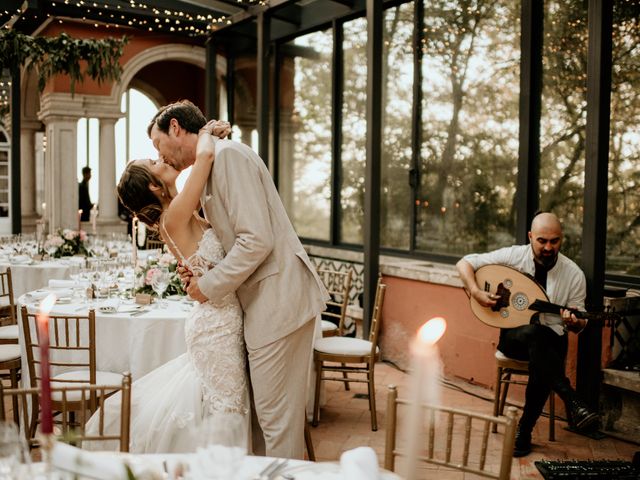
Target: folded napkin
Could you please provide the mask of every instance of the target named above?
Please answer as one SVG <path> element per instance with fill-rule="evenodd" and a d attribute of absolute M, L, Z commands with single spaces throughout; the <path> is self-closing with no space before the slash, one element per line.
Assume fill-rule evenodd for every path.
<path fill-rule="evenodd" d="M 98 480 L 127 480 L 131 478 L 127 471 L 127 466 L 137 480 L 161 480 L 165 478 L 159 467 L 151 464 L 145 459 L 131 455 L 124 455 L 108 452 L 90 452 L 59 442 L 55 442 L 51 456 L 54 468 L 80 476 Z"/>
<path fill-rule="evenodd" d="M 24 264 L 29 263 L 32 261 L 31 257 L 30 257 L 26 255 L 17 255 L 10 257 L 10 262 L 13 264 Z"/>
<path fill-rule="evenodd" d="M 107 299 L 101 303 L 98 309 L 100 312 L 105 313 L 114 313 L 118 311 L 118 308 L 120 304 L 120 300 L 118 299 Z"/>
<path fill-rule="evenodd" d="M 126 469 L 122 460 L 114 456 L 100 454 L 86 451 L 57 441 L 54 445 L 51 455 L 52 464 L 56 469 L 79 475 L 83 475 L 96 480 L 125 480 L 128 478 Z"/>
<path fill-rule="evenodd" d="M 67 279 L 50 279 L 48 282 L 48 288 L 79 288 L 81 287 L 86 288 L 90 286 L 90 281 L 83 281 Z"/>
<path fill-rule="evenodd" d="M 350 480 L 375 480 L 379 478 L 378 460 L 375 451 L 369 447 L 359 447 L 345 452 L 340 456 L 340 467 L 343 478 Z"/>
<path fill-rule="evenodd" d="M 28 301 L 40 300 L 53 293 L 57 298 L 70 297 L 73 295 L 73 290 L 66 288 L 64 289 L 57 289 L 54 291 L 47 289 L 41 289 L 27 293 L 25 296 Z"/>

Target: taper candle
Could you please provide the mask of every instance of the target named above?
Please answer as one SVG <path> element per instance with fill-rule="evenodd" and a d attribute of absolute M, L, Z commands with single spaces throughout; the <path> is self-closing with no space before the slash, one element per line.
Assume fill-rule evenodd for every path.
<path fill-rule="evenodd" d="M 446 331 L 446 321 L 440 317 L 435 317 L 426 322 L 419 330 L 411 345 L 412 364 L 411 379 L 410 403 L 406 427 L 407 437 L 407 480 L 413 480 L 417 478 L 418 457 L 422 443 L 424 424 L 424 403 L 434 404 L 439 401 L 439 389 L 440 361 L 436 343 Z"/>
<path fill-rule="evenodd" d="M 36 317 L 38 333 L 38 337 L 40 356 L 40 385 L 41 389 L 40 408 L 40 425 L 42 434 L 51 434 L 53 431 L 52 406 L 50 378 L 49 347 L 49 313 L 58 298 L 54 294 L 50 294 L 42 300 Z"/>

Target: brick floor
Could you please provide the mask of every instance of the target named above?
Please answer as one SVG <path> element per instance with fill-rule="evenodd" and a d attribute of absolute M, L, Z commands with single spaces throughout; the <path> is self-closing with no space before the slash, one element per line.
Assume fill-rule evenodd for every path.
<path fill-rule="evenodd" d="M 371 446 L 377 452 L 380 465 L 384 464 L 385 428 L 385 419 L 387 384 L 397 385 L 400 397 L 408 391 L 409 376 L 391 365 L 383 362 L 377 365 L 375 370 L 378 428 L 376 432 L 371 431 L 370 418 L 367 399 L 353 397 L 358 393 L 366 393 L 366 384 L 351 384 L 351 391 L 345 391 L 343 384 L 338 382 L 324 382 L 326 394 L 326 404 L 321 410 L 320 424 L 310 429 L 318 461 L 337 461 L 344 451 L 363 445 Z M 543 416 L 535 427 L 533 439 L 533 452 L 528 456 L 513 460 L 511 478 L 518 480 L 543 478 L 534 465 L 534 461 L 542 459 L 554 460 L 563 459 L 614 459 L 631 460 L 634 453 L 640 449 L 637 445 L 606 437 L 601 440 L 594 440 L 565 430 L 566 422 L 556 419 L 556 442 L 548 441 L 548 420 Z M 444 380 L 441 396 L 442 405 L 487 414 L 492 414 L 492 391 L 460 381 Z M 447 471 L 438 467 L 425 467 L 425 478 L 450 479 L 471 479 L 479 476 L 453 471 Z M 488 461 L 498 467 L 499 457 L 489 454 Z M 492 436 L 492 441 L 500 442 L 503 436 L 500 431 Z M 398 421 L 398 438 L 402 437 L 402 421 Z M 402 464 L 397 470 L 402 474 Z"/>

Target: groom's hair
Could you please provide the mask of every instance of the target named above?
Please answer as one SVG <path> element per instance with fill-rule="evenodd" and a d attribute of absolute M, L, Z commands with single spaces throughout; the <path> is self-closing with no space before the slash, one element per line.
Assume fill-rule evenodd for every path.
<path fill-rule="evenodd" d="M 160 108 L 151 121 L 147 129 L 148 136 L 150 136 L 153 126 L 157 125 L 159 130 L 164 133 L 168 133 L 168 131 L 171 119 L 174 118 L 178 121 L 179 125 L 188 132 L 197 134 L 199 130 L 208 122 L 199 108 L 190 101 L 185 99 L 165 106 Z"/>

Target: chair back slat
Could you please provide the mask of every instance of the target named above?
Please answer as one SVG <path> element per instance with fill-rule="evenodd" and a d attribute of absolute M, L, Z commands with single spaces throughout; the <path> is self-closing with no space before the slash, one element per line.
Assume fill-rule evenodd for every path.
<path fill-rule="evenodd" d="M 335 312 L 327 310 L 321 314 L 324 316 L 338 319 L 338 335 L 341 336 L 344 334 L 344 325 L 349 298 L 349 293 L 351 288 L 352 274 L 352 270 L 341 271 L 319 268 L 317 273 L 331 297 L 331 300 L 327 301 L 327 305 L 335 307 Z"/>
<path fill-rule="evenodd" d="M 49 315 L 50 365 L 52 369 L 52 376 L 65 371 L 76 370 L 87 370 L 88 378 L 84 380 L 65 379 L 63 383 L 85 383 L 96 384 L 95 331 L 95 312 L 92 308 L 86 316 L 70 315 Z M 37 327 L 36 313 L 29 313 L 27 307 L 23 306 L 21 310 L 22 323 L 30 382 L 30 387 L 38 387 L 41 378 L 39 342 L 40 331 Z M 58 382 L 52 378 L 52 385 Z"/>
<path fill-rule="evenodd" d="M 452 469 L 499 480 L 506 480 L 510 478 L 517 415 L 515 407 L 509 407 L 506 418 L 435 405 L 422 404 L 423 410 L 426 414 L 425 418 L 428 423 L 426 443 L 424 453 L 418 455 L 417 461 L 429 463 Z M 398 398 L 396 386 L 389 386 L 387 397 L 387 418 L 391 420 L 387 425 L 384 468 L 394 471 L 396 466 L 396 457 L 406 457 L 406 453 L 402 448 L 398 448 L 398 442 L 396 437 L 398 416 L 397 411 L 398 405 L 410 405 L 410 402 Z M 486 459 L 488 451 L 494 451 L 500 449 L 500 464 L 498 468 L 488 468 Z M 506 431 L 501 439 L 498 435 L 491 436 L 490 431 L 493 424 L 504 425 Z M 442 428 L 446 429 L 446 436 L 438 433 Z M 453 438 L 457 431 L 463 438 Z M 478 435 L 482 441 L 475 441 Z"/>
<path fill-rule="evenodd" d="M 382 311 L 386 289 L 386 285 L 382 283 L 382 278 L 380 277 L 377 283 L 376 291 L 370 326 L 369 340 L 371 343 L 371 357 L 374 358 L 376 357 L 377 344 L 379 335 L 379 330 Z"/>
<path fill-rule="evenodd" d="M 5 271 L 0 273 L 0 299 L 3 299 L 0 308 L 0 326 L 17 325 L 16 314 L 16 306 L 15 306 L 11 272 L 10 267 L 7 267 Z"/>
<path fill-rule="evenodd" d="M 120 451 L 127 452 L 129 448 L 131 400 L 131 373 L 124 373 L 121 385 L 88 385 L 65 387 L 51 387 L 52 394 L 59 394 L 61 399 L 59 403 L 59 425 L 61 440 L 74 442 L 81 446 L 83 442 L 114 440 L 118 441 Z M 40 389 L 36 388 L 6 389 L 0 383 L 0 421 L 8 421 L 12 417 L 7 414 L 4 405 L 9 404 L 6 400 L 15 397 L 19 399 L 18 403 L 21 411 L 21 429 L 30 446 L 38 445 L 35 429 L 31 426 L 35 425 L 34 416 L 38 416 L 38 409 Z M 121 392 L 119 433 L 115 434 L 106 434 L 104 427 L 104 398 L 116 392 Z M 85 434 L 85 425 L 89 418 L 96 410 L 92 400 L 95 396 L 100 398 L 100 412 L 99 416 L 100 424 L 98 435 L 89 436 Z M 72 424 L 69 420 L 69 411 L 78 412 L 78 421 Z M 80 408 L 76 408 L 76 403 L 80 403 Z"/>

